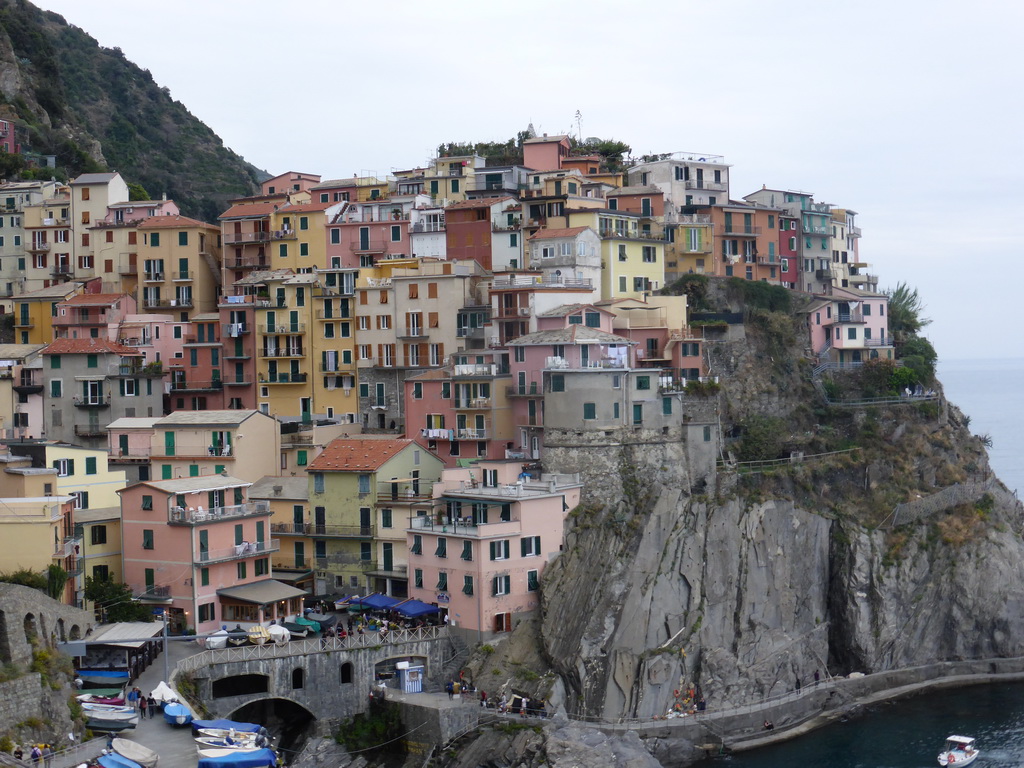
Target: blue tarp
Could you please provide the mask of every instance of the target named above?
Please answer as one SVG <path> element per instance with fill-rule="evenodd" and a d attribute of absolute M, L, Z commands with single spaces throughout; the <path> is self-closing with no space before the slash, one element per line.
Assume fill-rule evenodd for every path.
<path fill-rule="evenodd" d="M 98 761 L 103 768 L 142 768 L 139 764 L 116 753 L 107 753 L 109 754 L 99 756 Z"/>
<path fill-rule="evenodd" d="M 415 599 L 409 599 L 394 607 L 394 610 L 404 616 L 411 618 L 415 618 L 425 615 L 439 612 L 439 608 L 435 606 L 427 604 Z"/>
<path fill-rule="evenodd" d="M 188 707 L 179 703 L 168 703 L 163 706 L 163 714 L 165 721 L 173 725 L 178 725 L 178 717 L 183 718 L 182 726 L 192 721 L 192 714 Z"/>
<path fill-rule="evenodd" d="M 198 763 L 198 768 L 273 768 L 276 764 L 276 755 L 271 749 L 261 749 L 250 752 L 236 752 L 222 757 L 212 758 L 199 758 Z"/>
<path fill-rule="evenodd" d="M 258 733 L 262 726 L 256 724 L 232 721 L 227 719 L 205 720 L 194 719 L 192 722 L 192 728 L 195 733 L 201 728 L 225 729 L 226 730 L 233 729 L 240 732 L 245 732 Z"/>
<path fill-rule="evenodd" d="M 392 608 L 401 601 L 397 599 L 378 593 L 374 593 L 358 600 L 361 605 L 380 610 Z"/>

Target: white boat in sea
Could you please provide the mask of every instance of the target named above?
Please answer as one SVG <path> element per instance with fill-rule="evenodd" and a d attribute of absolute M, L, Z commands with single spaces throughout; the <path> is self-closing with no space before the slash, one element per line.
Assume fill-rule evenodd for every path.
<path fill-rule="evenodd" d="M 938 757 L 939 766 L 963 766 L 968 765 L 976 760 L 981 753 L 976 749 L 975 738 L 956 735 L 947 736 L 946 742 Z"/>

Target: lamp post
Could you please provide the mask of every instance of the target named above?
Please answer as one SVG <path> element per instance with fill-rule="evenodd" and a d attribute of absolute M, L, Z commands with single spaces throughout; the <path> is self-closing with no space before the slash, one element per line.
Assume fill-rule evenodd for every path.
<path fill-rule="evenodd" d="M 169 658 L 168 649 L 169 645 L 168 640 L 168 607 L 165 605 L 162 613 L 163 621 L 163 631 L 162 635 L 163 645 L 163 666 L 164 672 L 163 681 L 169 684 Z"/>

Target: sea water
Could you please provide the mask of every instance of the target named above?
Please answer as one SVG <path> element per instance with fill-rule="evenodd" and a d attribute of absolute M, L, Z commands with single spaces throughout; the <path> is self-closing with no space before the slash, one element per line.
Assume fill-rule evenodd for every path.
<path fill-rule="evenodd" d="M 947 736 L 957 734 L 976 738 L 981 755 L 973 766 L 1020 766 L 1024 761 L 1024 684 L 1012 683 L 927 691 L 909 699 L 874 705 L 840 721 L 790 741 L 752 751 L 717 757 L 700 764 L 709 768 L 778 768 L 794 766 L 812 768 L 938 768 L 937 756 Z"/>
<path fill-rule="evenodd" d="M 993 445 L 988 451 L 992 470 L 1011 491 L 1024 495 L 1024 358 L 1013 359 L 967 360 L 940 361 L 937 375 L 943 386 L 947 399 L 971 418 L 969 429 L 975 435 L 990 435 Z"/>

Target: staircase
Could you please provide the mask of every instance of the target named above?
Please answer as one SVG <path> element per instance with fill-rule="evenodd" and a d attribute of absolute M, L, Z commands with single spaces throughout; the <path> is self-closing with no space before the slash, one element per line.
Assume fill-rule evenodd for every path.
<path fill-rule="evenodd" d="M 222 283 L 221 265 L 217 261 L 212 253 L 203 250 L 202 255 L 214 278 L 216 286 L 219 288 Z"/>
<path fill-rule="evenodd" d="M 448 638 L 449 644 L 448 653 L 435 678 L 425 682 L 424 691 L 435 692 L 444 691 L 445 683 L 451 679 L 458 680 L 459 673 L 470 654 L 470 649 L 462 638 L 449 630 Z"/>

